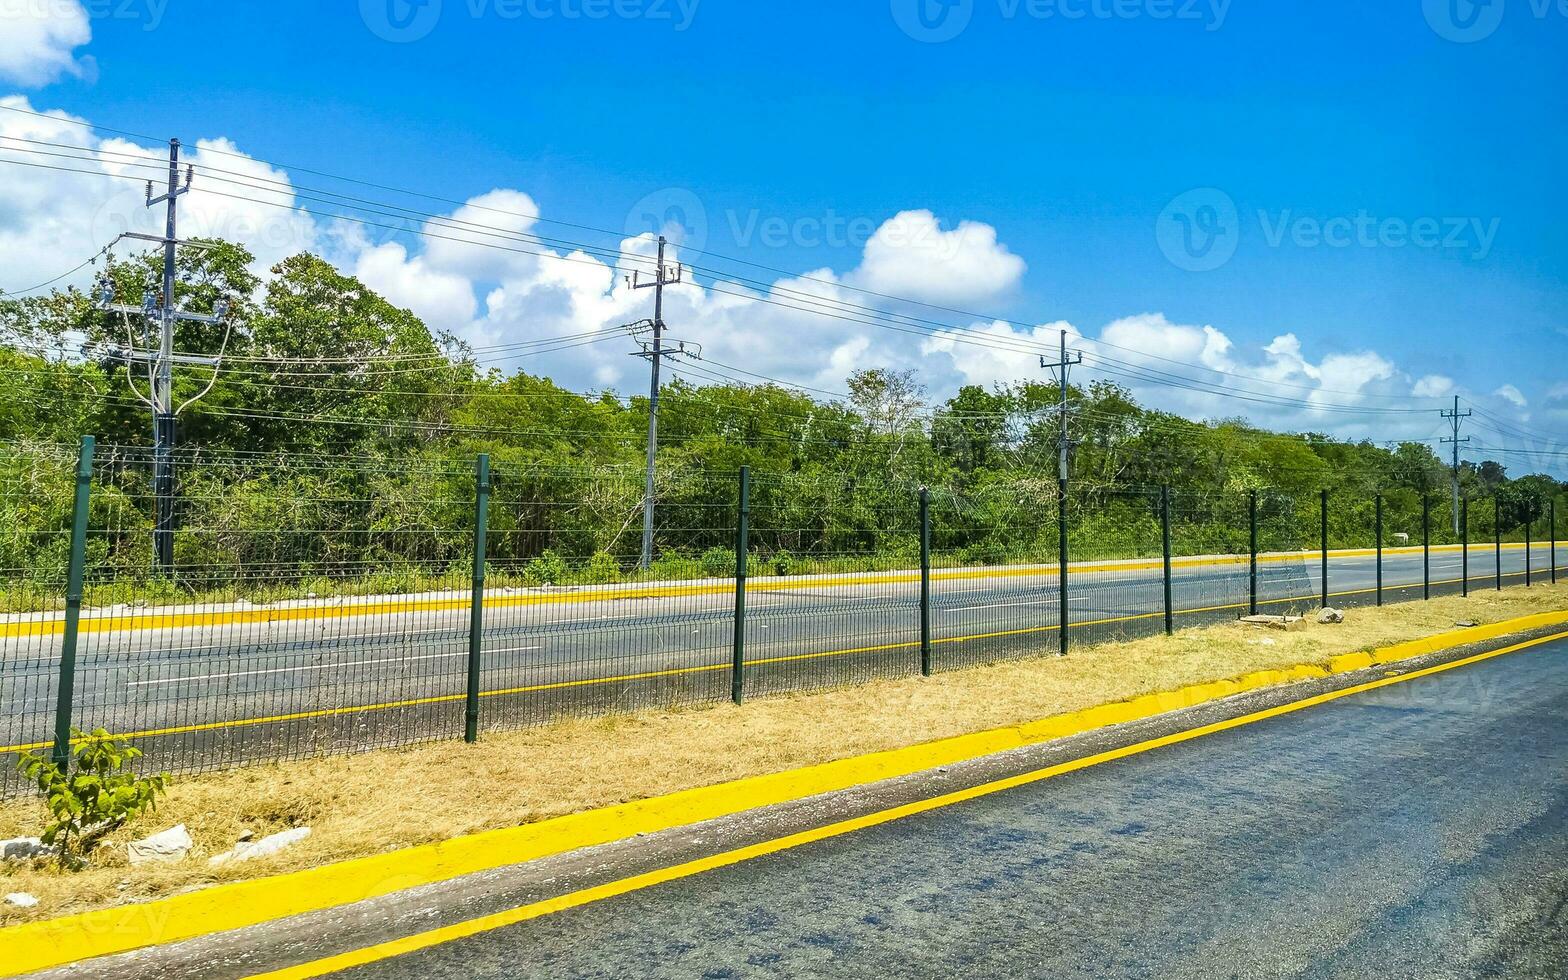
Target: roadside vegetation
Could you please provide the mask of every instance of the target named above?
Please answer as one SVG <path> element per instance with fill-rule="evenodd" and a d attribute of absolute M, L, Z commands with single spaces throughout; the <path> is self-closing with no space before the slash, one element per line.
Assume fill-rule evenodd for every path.
<path fill-rule="evenodd" d="M 26 752 L 19 755 L 16 769 L 33 785 L 49 816 L 39 837 L 42 846 L 51 849 L 60 869 L 77 872 L 87 867 L 99 842 L 145 812 L 155 810 L 159 796 L 165 793 L 170 779 L 165 775 L 139 776 L 131 767 L 142 755 L 141 750 L 99 728 L 90 733 L 73 728 L 69 758 L 58 762 L 44 752 Z"/>
<path fill-rule="evenodd" d="M 84 871 L 66 872 L 50 860 L 0 862 L 0 893 L 29 893 L 40 901 L 30 910 L 0 905 L 0 924 L 59 915 L 412 846 L 686 789 L 1024 722 L 1193 684 L 1308 663 L 1448 631 L 1461 622 L 1493 623 L 1538 612 L 1568 609 L 1567 583 L 1349 611 L 1343 625 L 1304 623 L 1288 632 L 1229 623 L 1155 638 L 1082 648 L 1066 659 L 1027 660 L 817 693 L 712 707 L 567 721 L 528 730 L 486 736 L 473 749 L 449 743 L 283 763 L 184 778 L 170 785 L 156 812 L 144 812 L 103 836 Z M 178 863 L 128 864 L 128 843 L 178 825 L 189 828 L 190 853 Z M 43 801 L 31 797 L 0 804 L 0 839 L 36 835 L 56 819 Z M 269 857 L 212 865 L 210 859 L 239 841 L 292 833 L 299 842 Z"/>
<path fill-rule="evenodd" d="M 181 322 L 175 348 L 226 354 L 212 389 L 180 417 L 176 574 L 153 574 L 149 453 L 146 409 L 118 349 L 134 341 L 135 324 L 100 311 L 75 289 L 0 303 L 0 557 L 0 609 L 21 612 L 55 607 L 66 561 L 75 443 L 85 433 L 100 439 L 89 542 L 89 604 L 278 599 L 427 590 L 468 575 L 477 453 L 489 453 L 495 466 L 489 555 L 496 583 L 529 587 L 732 575 L 737 468 L 753 469 L 751 550 L 759 575 L 907 568 L 918 551 L 917 488 L 930 487 L 934 549 L 944 563 L 975 566 L 1055 560 L 1057 388 L 1030 380 L 988 389 L 972 386 L 933 406 L 914 377 L 875 369 L 848 377 L 842 398 L 765 383 L 668 384 L 662 401 L 656 566 L 638 571 L 647 398 L 574 393 L 520 369 L 522 351 L 471 351 L 310 254 L 285 259 L 264 285 L 247 270 L 252 256 L 236 245 L 182 251 L 175 301 L 194 310 L 234 296 L 229 326 Z M 1346 442 L 1318 434 L 1271 434 L 1236 420 L 1193 421 L 1140 406 L 1118 385 L 1098 382 L 1071 391 L 1074 450 L 1072 554 L 1089 559 L 1158 554 L 1158 486 L 1172 486 L 1177 553 L 1234 553 L 1247 548 L 1245 493 L 1259 491 L 1265 551 L 1317 546 L 1317 491 L 1331 487 L 1330 540 L 1333 547 L 1371 545 L 1374 493 L 1386 495 L 1385 529 L 1419 542 L 1423 490 L 1431 497 L 1433 542 L 1452 541 L 1446 468 L 1427 443 Z M 1489 461 L 1462 470 L 1475 538 L 1545 536 L 1548 502 L 1564 489 L 1549 476 L 1512 477 Z M 159 260 L 149 254 L 111 267 L 118 297 L 137 297 L 158 286 Z M 177 372 L 176 401 L 192 398 L 212 379 L 198 369 Z"/>

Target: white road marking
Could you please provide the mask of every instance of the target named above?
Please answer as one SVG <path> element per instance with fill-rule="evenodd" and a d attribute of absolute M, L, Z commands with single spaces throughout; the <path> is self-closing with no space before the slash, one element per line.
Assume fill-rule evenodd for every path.
<path fill-rule="evenodd" d="M 1048 599 L 1034 600 L 954 607 L 944 607 L 949 611 L 964 611 L 1014 607 L 1021 606 L 1049 604 L 1054 605 L 1060 602 L 1060 598 L 1052 598 Z M 1080 602 L 1089 601 L 1089 597 L 1070 597 L 1068 602 Z"/>
<path fill-rule="evenodd" d="M 597 622 L 608 619 L 617 618 L 609 614 L 605 614 L 595 617 L 591 617 L 557 620 L 545 620 L 531 625 L 534 626 L 547 626 Z"/>
<path fill-rule="evenodd" d="M 322 637 L 329 640 L 414 635 L 422 635 L 434 633 L 466 633 L 466 627 L 443 628 L 420 630 L 395 630 L 383 632 L 368 632 L 349 634 L 338 634 Z"/>
<path fill-rule="evenodd" d="M 128 683 L 127 687 L 153 686 L 205 680 L 311 671 L 340 668 L 368 666 L 389 663 L 400 663 L 469 656 L 466 650 L 460 652 L 388 658 L 366 661 L 356 661 L 245 671 L 239 671 L 132 682 Z M 488 653 L 505 653 L 543 649 L 538 646 L 526 646 L 484 651 Z"/>

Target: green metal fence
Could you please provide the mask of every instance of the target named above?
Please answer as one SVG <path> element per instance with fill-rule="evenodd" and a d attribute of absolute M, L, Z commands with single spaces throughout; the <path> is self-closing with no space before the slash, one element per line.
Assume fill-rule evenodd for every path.
<path fill-rule="evenodd" d="M 152 766 L 181 774 L 258 762 L 464 738 L 576 716 L 742 701 L 1058 653 L 1091 644 L 1261 613 L 1295 612 L 1553 580 L 1565 563 L 1557 501 L 1465 500 L 1461 535 L 1436 535 L 1437 498 L 1343 489 L 1297 495 L 1264 489 L 1210 494 L 1070 485 L 1065 555 L 1056 481 L 1026 474 L 998 484 L 906 486 L 844 474 L 714 471 L 677 460 L 659 471 L 655 555 L 640 567 L 641 473 L 635 468 L 591 468 L 475 458 L 398 461 L 181 452 L 173 570 L 154 568 L 150 451 L 83 442 L 80 447 L 10 444 L 0 465 L 0 589 L 0 751 L 62 749 L 71 728 L 105 728 L 136 740 Z M 0 795 L 22 790 L 7 774 Z"/>

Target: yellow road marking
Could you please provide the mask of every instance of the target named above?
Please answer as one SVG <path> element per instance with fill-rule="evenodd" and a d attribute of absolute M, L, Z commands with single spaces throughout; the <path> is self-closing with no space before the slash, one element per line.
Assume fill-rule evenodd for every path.
<path fill-rule="evenodd" d="M 1565 632 L 1395 677 L 1381 679 L 1230 719 L 934 797 L 623 879 L 486 916 L 288 968 L 254 975 L 250 980 L 307 980 L 441 945 L 676 880 L 1002 792 L 1099 765 L 1314 707 L 1350 696 L 1421 678 L 1567 638 Z"/>
<path fill-rule="evenodd" d="M 467 694 L 449 694 L 353 706 L 318 709 L 253 718 L 185 725 L 126 732 L 116 737 L 133 740 L 325 718 L 463 701 Z M 505 697 L 571 688 L 597 686 L 686 675 L 732 670 L 732 663 L 720 663 L 529 685 L 480 692 L 480 698 Z M 919 640 L 746 660 L 747 668 L 920 647 Z M 933 638 L 933 646 L 1054 632 L 1059 626 L 1050 624 L 955 637 Z M 1068 623 L 1071 629 L 1140 621 L 1162 617 L 1165 612 L 1159 611 Z M 1173 615 L 1182 616 L 1249 608 L 1249 602 L 1173 610 Z M 35 751 L 52 746 L 53 741 L 41 741 L 0 747 L 0 754 Z M 1320 597 L 1316 594 L 1259 600 L 1258 607 L 1310 600 Z M 1330 599 L 1375 593 L 1375 588 L 1329 592 Z M 1385 593 L 1424 587 L 1420 583 L 1384 587 Z M 1464 579 L 1433 580 L 1432 587 L 1460 583 Z M 1504 578 L 1524 576 L 1522 571 L 1504 573 Z"/>

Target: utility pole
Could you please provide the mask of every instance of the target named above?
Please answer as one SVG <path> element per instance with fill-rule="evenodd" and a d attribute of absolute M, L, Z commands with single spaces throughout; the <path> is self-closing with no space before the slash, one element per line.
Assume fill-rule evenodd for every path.
<path fill-rule="evenodd" d="M 148 181 L 146 197 L 148 208 L 160 202 L 166 203 L 166 221 L 163 280 L 161 296 L 161 332 L 153 395 L 155 408 L 154 431 L 154 492 L 156 500 L 155 552 L 160 569 L 167 573 L 173 567 L 174 492 L 173 451 L 176 432 L 172 387 L 172 358 L 174 353 L 176 246 L 178 197 L 191 189 L 189 179 L 182 188 L 179 181 L 179 139 L 170 139 L 168 180 L 165 193 L 156 199 L 152 195 L 152 182 Z"/>
<path fill-rule="evenodd" d="M 1473 415 L 1472 411 L 1459 412 L 1460 397 L 1456 394 L 1452 412 L 1445 411 L 1441 413 L 1443 418 L 1451 422 L 1453 438 L 1442 439 L 1443 444 L 1452 444 L 1452 499 L 1453 529 L 1456 536 L 1460 534 L 1460 463 L 1459 456 L 1461 444 L 1471 442 L 1470 437 L 1460 438 L 1459 434 L 1462 420 Z"/>
<path fill-rule="evenodd" d="M 633 289 L 655 288 L 655 310 L 652 325 L 652 340 L 644 345 L 644 350 L 637 355 L 649 360 L 651 367 L 645 489 L 643 508 L 643 533 L 640 564 L 640 569 L 647 570 L 652 561 L 655 494 L 655 472 L 661 363 L 665 357 L 686 352 L 683 344 L 678 350 L 666 350 L 663 344 L 662 296 L 664 287 L 681 282 L 683 277 L 683 267 L 678 265 L 671 273 L 665 263 L 666 239 L 661 235 L 658 240 L 657 269 L 653 282 L 639 282 L 638 273 L 634 270 L 630 283 Z"/>
<path fill-rule="evenodd" d="M 210 357 L 175 353 L 174 330 L 179 321 L 215 324 L 226 319 L 228 300 L 219 300 L 211 316 L 188 314 L 176 308 L 175 296 L 177 246 L 181 244 L 177 236 L 177 199 L 191 191 L 193 168 L 187 166 L 183 184 L 180 178 L 180 140 L 170 139 L 166 192 L 154 198 L 152 180 L 146 183 L 146 207 L 166 203 L 165 234 L 161 237 L 130 232 L 119 237 L 154 242 L 163 246 L 163 267 L 160 293 L 147 293 L 140 308 L 114 304 L 113 282 L 106 279 L 102 290 L 100 306 L 108 311 L 141 315 L 149 322 L 159 322 L 159 340 L 156 351 L 131 347 L 120 352 L 133 376 L 135 362 L 147 363 L 151 392 L 141 398 L 153 409 L 154 559 L 159 572 L 172 573 L 174 561 L 174 506 L 175 480 L 173 456 L 178 412 L 196 399 L 176 408 L 173 393 L 173 368 L 176 363 L 206 366 L 213 370 L 213 379 L 197 398 L 211 390 L 222 356 Z"/>
<path fill-rule="evenodd" d="M 1066 347 L 1067 330 L 1060 331 L 1059 360 L 1053 364 L 1041 357 L 1040 362 L 1042 369 L 1058 372 L 1060 395 L 1058 453 L 1059 600 L 1059 654 L 1066 657 L 1068 650 L 1069 607 L 1068 586 L 1068 489 L 1070 440 L 1068 422 L 1068 382 L 1071 367 L 1082 363 L 1082 352 L 1074 352 L 1070 357 Z"/>

